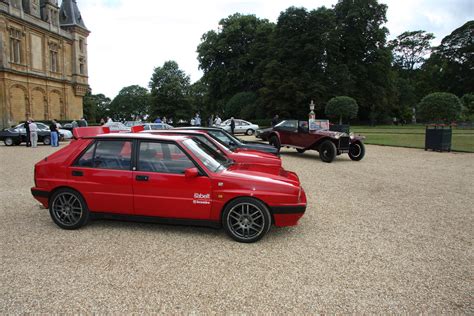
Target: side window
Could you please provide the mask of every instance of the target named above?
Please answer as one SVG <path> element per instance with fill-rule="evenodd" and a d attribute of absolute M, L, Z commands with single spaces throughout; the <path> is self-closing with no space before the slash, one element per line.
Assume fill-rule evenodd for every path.
<path fill-rule="evenodd" d="M 188 157 L 177 145 L 168 143 L 150 142 L 141 142 L 140 144 L 138 162 L 138 170 L 141 171 L 178 174 L 184 174 L 185 169 L 191 168 L 195 166 L 193 162 Z"/>
<path fill-rule="evenodd" d="M 230 139 L 223 133 L 216 131 L 211 130 L 209 133 L 214 139 L 216 139 L 222 143 L 228 145 L 230 144 Z"/>
<path fill-rule="evenodd" d="M 74 165 L 74 166 L 83 167 L 93 167 L 93 157 L 95 146 L 95 144 L 94 144 L 88 148 L 84 153 L 77 161 Z"/>
<path fill-rule="evenodd" d="M 93 163 L 94 168 L 108 169 L 125 170 L 130 170 L 131 162 L 131 141 L 117 141 L 97 141 L 96 148 Z"/>

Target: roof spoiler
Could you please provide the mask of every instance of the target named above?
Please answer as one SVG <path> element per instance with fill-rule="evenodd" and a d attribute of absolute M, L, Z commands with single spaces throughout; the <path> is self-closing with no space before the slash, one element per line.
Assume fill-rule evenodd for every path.
<path fill-rule="evenodd" d="M 132 126 L 131 129 L 131 133 L 138 133 L 142 131 L 144 131 L 144 126 L 142 125 L 135 125 L 137 126 Z"/>
<path fill-rule="evenodd" d="M 96 136 L 100 134 L 106 134 L 110 133 L 110 129 L 109 127 L 101 126 L 97 126 L 93 127 L 78 127 L 73 129 L 73 135 L 75 139 L 86 138 L 92 137 Z"/>

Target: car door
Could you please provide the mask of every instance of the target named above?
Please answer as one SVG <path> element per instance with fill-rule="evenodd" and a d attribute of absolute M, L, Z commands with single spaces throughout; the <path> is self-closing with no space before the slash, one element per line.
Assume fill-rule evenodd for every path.
<path fill-rule="evenodd" d="M 294 134 L 296 134 L 298 129 L 298 121 L 294 120 L 287 120 L 277 125 L 274 129 L 279 132 L 281 145 L 293 145 L 292 140 L 294 138 Z"/>
<path fill-rule="evenodd" d="M 209 219 L 211 207 L 211 180 L 205 175 L 192 178 L 185 178 L 185 170 L 196 166 L 186 153 L 177 144 L 172 142 L 150 141 L 143 140 L 138 143 L 136 169 L 133 174 L 134 209 L 136 215 L 151 216 L 185 219 Z"/>
<path fill-rule="evenodd" d="M 70 186 L 80 192 L 84 197 L 90 210 L 96 212 L 127 214 L 133 214 L 133 199 L 132 176 L 131 164 L 132 142 L 129 140 L 96 140 L 68 169 Z"/>
<path fill-rule="evenodd" d="M 290 141 L 293 146 L 303 148 L 307 148 L 311 146 L 314 142 L 314 136 L 310 134 L 309 133 L 309 128 L 308 121 L 298 121 L 298 127 L 297 132 L 292 133 L 290 137 Z"/>
<path fill-rule="evenodd" d="M 236 125 L 235 132 L 238 133 L 245 133 L 246 127 L 247 127 L 247 123 L 244 121 L 240 120 L 236 120 Z"/>

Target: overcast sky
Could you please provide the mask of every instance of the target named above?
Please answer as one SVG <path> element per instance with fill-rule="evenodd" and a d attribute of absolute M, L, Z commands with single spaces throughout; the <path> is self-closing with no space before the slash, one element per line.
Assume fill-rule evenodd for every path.
<path fill-rule="evenodd" d="M 102 93 L 112 99 L 123 87 L 136 84 L 147 87 L 154 68 L 162 66 L 165 61 L 175 60 L 181 69 L 190 76 L 193 83 L 203 75 L 198 66 L 196 50 L 203 34 L 212 29 L 216 30 L 219 20 L 237 12 L 245 14 L 254 14 L 258 17 L 275 22 L 281 12 L 291 6 L 304 7 L 310 10 L 323 6 L 332 7 L 338 0 L 249 0 L 245 1 L 227 0 L 208 0 L 192 1 L 174 0 L 170 1 L 150 0 L 77 0 L 78 5 L 86 25 L 91 32 L 88 42 L 89 83 L 94 94 Z M 393 38 L 405 31 L 421 29 L 435 34 L 436 38 L 433 44 L 438 44 L 442 38 L 469 20 L 474 19 L 474 0 L 380 0 L 388 5 L 388 22 L 386 26 L 390 32 L 389 38 Z"/>

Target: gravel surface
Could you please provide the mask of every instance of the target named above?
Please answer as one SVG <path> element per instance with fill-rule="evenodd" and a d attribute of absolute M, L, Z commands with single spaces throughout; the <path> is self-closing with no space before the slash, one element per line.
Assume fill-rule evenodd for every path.
<path fill-rule="evenodd" d="M 222 230 L 110 221 L 96 221 L 77 231 L 67 231 L 58 228 L 30 194 L 34 163 L 56 149 L 43 146 L 35 148 L 0 146 L 0 313 L 104 313 L 160 313 L 164 314 L 191 313 L 274 313 L 278 314 L 323 313 L 474 313 L 473 242 L 474 154 L 427 152 L 415 149 L 368 146 L 366 158 L 360 162 L 351 162 L 346 154 L 330 164 L 321 163 L 316 152 L 308 152 L 301 155 L 290 149 L 283 149 L 282 157 L 285 168 L 297 172 L 307 193 L 309 206 L 298 226 L 290 228 L 273 228 L 262 241 L 252 244 L 240 244 L 229 239 Z"/>

